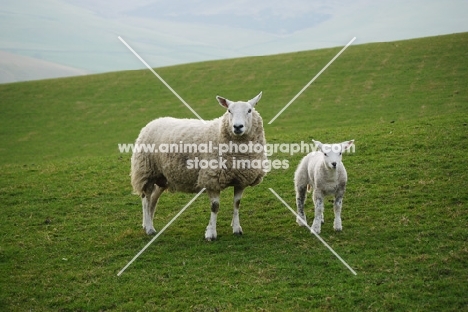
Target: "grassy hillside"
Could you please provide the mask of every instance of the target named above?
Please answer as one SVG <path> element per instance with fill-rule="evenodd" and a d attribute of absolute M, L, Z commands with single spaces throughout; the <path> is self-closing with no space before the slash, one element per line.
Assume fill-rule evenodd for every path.
<path fill-rule="evenodd" d="M 209 216 L 208 200 L 204 194 L 119 278 L 115 274 L 151 239 L 141 231 L 141 201 L 131 193 L 128 176 L 130 154 L 119 154 L 117 143 L 133 143 L 140 129 L 149 121 L 160 116 L 192 117 L 191 113 L 147 70 L 122 72 L 72 78 L 0 85 L 0 201 L 3 212 L 0 217 L 0 310 L 24 311 L 139 310 L 243 311 L 247 310 L 430 311 L 456 311 L 468 309 L 468 232 L 466 147 L 468 143 L 468 33 L 404 41 L 351 46 L 271 126 L 266 124 L 341 48 L 201 63 L 157 69 L 158 73 L 206 120 L 224 113 L 213 97 L 218 94 L 234 100 L 251 98 L 263 90 L 263 96 L 257 108 L 263 117 L 267 139 L 271 143 L 309 142 L 313 138 L 327 143 L 356 139 L 356 153 L 343 156 L 350 177 L 343 208 L 343 233 L 333 232 L 331 203 L 326 206 L 322 236 L 358 273 L 355 277 L 314 237 L 295 224 L 295 218 L 267 189 L 272 187 L 294 208 L 293 173 L 302 155 L 275 154 L 271 158 L 288 160 L 289 168 L 270 172 L 262 184 L 245 192 L 241 210 L 242 237 L 233 237 L 230 229 L 232 190 L 226 190 L 222 195 L 218 226 L 218 241 L 207 243 L 202 238 Z M 155 229 L 160 229 L 194 196 L 190 194 L 165 194 L 161 199 L 155 219 Z M 306 208 L 310 221 L 314 211 L 309 198 Z"/>
<path fill-rule="evenodd" d="M 408 120 L 443 114 L 456 114 L 466 108 L 466 79 L 468 75 L 466 46 L 468 34 L 449 35 L 408 41 L 352 46 L 329 67 L 314 83 L 276 122 L 265 128 L 270 140 L 276 139 L 278 134 L 292 135 L 300 140 L 298 123 L 309 123 L 306 134 L 327 128 L 343 128 L 345 133 L 349 127 Z M 75 156 L 105 156 L 118 152 L 117 143 L 133 142 L 139 131 L 148 121 L 160 116 L 193 117 L 192 113 L 148 70 L 143 70 L 55 80 L 0 85 L 1 105 L 0 163 L 35 163 Z M 341 48 L 337 48 L 272 56 L 201 63 L 158 69 L 160 75 L 206 120 L 224 113 L 214 97 L 218 94 L 234 100 L 251 98 L 263 90 L 264 95 L 258 109 L 267 123 Z"/>

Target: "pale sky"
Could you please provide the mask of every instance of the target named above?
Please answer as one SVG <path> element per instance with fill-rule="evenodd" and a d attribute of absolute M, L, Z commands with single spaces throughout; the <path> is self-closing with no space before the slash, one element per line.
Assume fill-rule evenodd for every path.
<path fill-rule="evenodd" d="M 120 35 L 152 68 L 210 60 L 260 55 L 266 55 L 331 47 L 345 46 L 353 37 L 357 37 L 353 45 L 371 42 L 384 42 L 468 31 L 468 0 L 331 0 L 289 0 L 285 1 L 265 0 L 248 1 L 244 0 L 223 1 L 219 0 L 188 1 L 178 0 L 116 0 L 110 1 L 88 0 L 0 0 L 0 83 L 14 81 L 144 68 L 143 64 L 117 39 Z"/>

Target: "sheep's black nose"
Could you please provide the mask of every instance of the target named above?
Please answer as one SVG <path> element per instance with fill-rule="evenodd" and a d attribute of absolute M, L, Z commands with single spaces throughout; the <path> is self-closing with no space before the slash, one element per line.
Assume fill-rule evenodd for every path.
<path fill-rule="evenodd" d="M 337 164 L 336 162 L 332 162 L 332 165 L 335 169 Z"/>
<path fill-rule="evenodd" d="M 240 125 L 236 125 L 232 126 L 234 127 L 234 132 L 237 133 L 241 133 L 242 131 L 243 126 L 242 124 Z"/>

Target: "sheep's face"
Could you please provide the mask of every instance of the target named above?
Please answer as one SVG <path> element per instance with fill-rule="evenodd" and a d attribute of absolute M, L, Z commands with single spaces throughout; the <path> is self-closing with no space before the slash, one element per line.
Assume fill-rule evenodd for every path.
<path fill-rule="evenodd" d="M 223 98 L 219 96 L 216 97 L 221 106 L 225 107 L 228 111 L 229 123 L 230 129 L 234 135 L 239 136 L 249 132 L 252 125 L 252 112 L 255 106 L 261 98 L 262 94 L 260 91 L 260 94 L 255 97 L 247 102 L 237 101 L 239 102 L 233 102 L 227 99 Z"/>
<path fill-rule="evenodd" d="M 354 140 L 346 141 L 341 143 L 333 144 L 324 144 L 318 141 L 313 140 L 314 143 L 319 151 L 323 153 L 326 166 L 330 169 L 336 169 L 342 161 L 342 154 L 347 151 L 349 151 L 350 147 L 354 144 Z"/>

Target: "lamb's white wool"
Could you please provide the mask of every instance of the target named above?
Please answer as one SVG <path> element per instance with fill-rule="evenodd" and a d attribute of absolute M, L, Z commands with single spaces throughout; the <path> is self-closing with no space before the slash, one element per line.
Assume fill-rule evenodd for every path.
<path fill-rule="evenodd" d="M 313 231 L 319 234 L 321 230 L 321 225 L 324 221 L 323 213 L 324 207 L 324 197 L 330 195 L 334 195 L 334 212 L 335 216 L 334 223 L 334 228 L 337 232 L 342 230 L 341 214 L 342 202 L 346 187 L 347 181 L 347 175 L 346 170 L 342 162 L 342 153 L 348 150 L 354 144 L 354 140 L 336 144 L 323 144 L 318 141 L 313 141 L 318 150 L 307 155 L 302 159 L 296 171 L 294 180 L 296 193 L 296 202 L 298 215 L 306 222 L 306 216 L 304 210 L 304 206 L 306 198 L 306 192 L 313 188 L 313 194 L 312 196 L 315 209 L 315 216 L 312 225 Z M 298 217 L 297 221 L 300 226 L 304 225 Z"/>
<path fill-rule="evenodd" d="M 158 199 L 164 190 L 192 193 L 196 193 L 205 187 L 211 203 L 211 217 L 205 233 L 206 240 L 213 240 L 217 238 L 216 223 L 220 192 L 230 186 L 234 186 L 234 210 L 232 224 L 234 234 L 242 234 L 242 230 L 239 220 L 239 206 L 243 191 L 248 186 L 254 186 L 261 182 L 266 172 L 262 167 L 236 167 L 232 161 L 245 160 L 252 162 L 263 163 L 267 161 L 265 152 L 257 153 L 253 151 L 243 152 L 233 150 L 227 152 L 220 156 L 216 149 L 211 152 L 201 151 L 179 151 L 175 153 L 156 153 L 134 152 L 131 161 L 131 182 L 135 193 L 141 196 L 143 211 L 143 227 L 147 234 L 154 234 L 153 219 Z M 256 104 L 261 99 L 261 93 L 248 102 L 233 102 L 222 97 L 217 96 L 218 103 L 227 109 L 224 115 L 219 118 L 204 123 L 196 119 L 178 119 L 167 117 L 154 120 L 144 127 L 136 140 L 136 144 L 155 144 L 156 149 L 162 144 L 166 145 L 183 143 L 188 144 L 219 146 L 221 144 L 260 144 L 265 147 L 265 139 L 262 119 L 255 109 Z M 189 160 L 219 161 L 221 156 L 223 161 L 223 166 L 196 167 L 186 165 Z"/>

